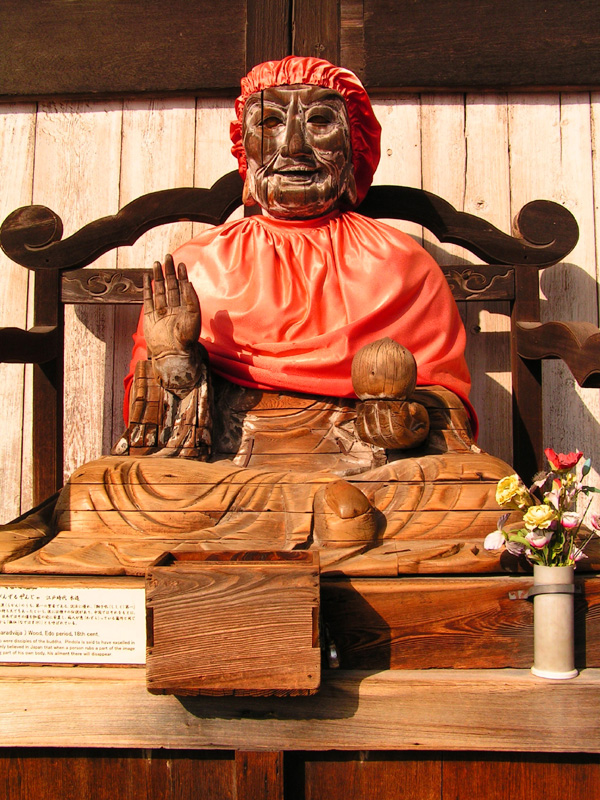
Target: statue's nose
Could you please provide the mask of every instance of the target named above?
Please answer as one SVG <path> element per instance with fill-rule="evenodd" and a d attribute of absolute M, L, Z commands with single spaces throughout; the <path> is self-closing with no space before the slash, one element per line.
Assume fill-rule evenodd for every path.
<path fill-rule="evenodd" d="M 301 120 L 300 115 L 292 114 L 287 121 L 286 129 L 285 140 L 282 150 L 282 155 L 293 156 L 304 154 L 310 154 L 311 151 L 306 142 L 304 127 Z"/>

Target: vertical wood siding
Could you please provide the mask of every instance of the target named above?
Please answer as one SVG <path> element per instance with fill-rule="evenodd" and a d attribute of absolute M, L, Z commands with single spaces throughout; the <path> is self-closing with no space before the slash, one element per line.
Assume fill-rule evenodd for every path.
<path fill-rule="evenodd" d="M 599 149 L 600 94 L 408 94 L 374 98 L 375 110 L 383 126 L 382 159 L 374 182 L 418 186 L 442 195 L 461 210 L 479 214 L 506 232 L 522 204 L 539 197 L 561 202 L 574 213 L 580 225 L 581 241 L 565 263 L 547 270 L 541 285 L 544 319 L 584 319 L 598 324 L 598 263 L 600 248 L 595 232 L 600 213 L 594 198 L 600 196 Z M 18 206 L 33 202 L 48 205 L 63 218 L 66 237 L 90 220 L 109 214 L 144 192 L 185 185 L 208 186 L 236 165 L 229 151 L 228 129 L 232 114 L 232 100 L 182 98 L 147 101 L 25 104 L 0 106 L 1 219 Z M 122 425 L 122 380 L 127 367 L 138 310 L 80 307 L 68 309 L 65 387 L 65 476 L 80 464 L 107 451 Z M 460 309 L 470 334 L 468 357 L 473 379 L 472 399 L 481 420 L 480 446 L 507 460 L 511 459 L 509 347 L 507 307 L 496 304 L 470 304 Z M 0 401 L 3 414 L 3 434 L 0 440 L 0 521 L 8 520 L 30 507 L 30 401 L 26 370 L 17 365 L 0 365 Z M 556 361 L 545 364 L 545 442 L 558 450 L 583 449 L 600 466 L 599 391 L 577 389 L 569 372 Z M 203 227 L 180 222 L 151 231 L 132 246 L 101 257 L 102 268 L 148 266 Z M 33 277 L 0 254 L 0 325 L 27 327 Z M 477 259 L 455 246 L 442 246 L 414 225 L 404 225 L 439 261 L 477 263 Z"/>

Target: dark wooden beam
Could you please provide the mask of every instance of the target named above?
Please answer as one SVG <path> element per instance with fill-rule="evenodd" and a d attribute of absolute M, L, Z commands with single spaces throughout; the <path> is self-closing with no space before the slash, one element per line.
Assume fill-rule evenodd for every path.
<path fill-rule="evenodd" d="M 567 87 L 591 88 L 600 86 L 600 7 L 595 0 L 530 0 L 526 3 L 502 3 L 495 0 L 383 0 L 363 0 L 364 52 L 360 54 L 360 37 L 356 29 L 357 0 L 342 0 L 342 30 L 347 32 L 354 25 L 352 36 L 344 41 L 344 65 L 360 74 L 369 88 L 470 90 L 511 88 L 515 89 Z"/>
<path fill-rule="evenodd" d="M 37 505 L 58 490 L 63 484 L 63 386 L 64 365 L 63 344 L 63 305 L 59 302 L 60 272 L 46 272 L 35 276 L 34 315 L 34 326 L 47 326 L 55 329 L 56 333 L 55 341 L 60 351 L 50 360 L 33 366 L 33 423 L 32 440 L 33 462 L 33 504 Z"/>
<path fill-rule="evenodd" d="M 338 63 L 340 54 L 340 15 L 339 0 L 322 0 L 318 4 L 308 0 L 295 0 L 293 11 L 293 34 L 292 51 L 294 55 L 319 57 L 324 58 L 334 63 Z"/>
<path fill-rule="evenodd" d="M 247 0 L 246 60 L 246 71 L 250 70 L 254 65 L 270 60 L 278 60 L 291 53 L 291 12 L 292 0 Z"/>
<path fill-rule="evenodd" d="M 246 68 L 246 0 L 224 0 L 218 3 L 202 0 L 191 3 L 187 0 L 91 0 L 72 2 L 65 0 L 4 0 L 0 5 L 0 99 L 65 95 L 110 95 L 235 90 Z"/>

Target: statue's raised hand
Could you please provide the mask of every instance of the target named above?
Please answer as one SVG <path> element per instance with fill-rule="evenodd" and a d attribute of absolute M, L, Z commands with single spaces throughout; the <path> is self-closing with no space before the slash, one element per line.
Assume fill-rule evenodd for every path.
<path fill-rule="evenodd" d="M 188 278 L 185 265 L 179 263 L 176 276 L 172 255 L 167 254 L 165 258 L 164 273 L 159 262 L 153 264 L 153 287 L 148 275 L 144 276 L 143 298 L 144 304 L 144 334 L 148 350 L 156 375 L 165 388 L 180 396 L 184 396 L 196 386 L 201 374 L 200 366 L 201 356 L 198 341 L 200 332 L 201 316 L 198 297 Z"/>

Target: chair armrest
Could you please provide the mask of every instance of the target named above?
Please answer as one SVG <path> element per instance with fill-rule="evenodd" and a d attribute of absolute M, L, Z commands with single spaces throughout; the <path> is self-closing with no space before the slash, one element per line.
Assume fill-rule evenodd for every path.
<path fill-rule="evenodd" d="M 525 359 L 535 360 L 548 359 L 562 359 L 567 365 L 580 386 L 588 388 L 600 388 L 600 329 L 589 322 L 542 322 L 516 322 L 516 339 L 518 355 Z"/>
<path fill-rule="evenodd" d="M 0 363 L 24 363 L 41 364 L 56 358 L 60 351 L 59 342 L 59 332 L 57 326 L 35 326 L 29 330 L 25 330 L 13 327 L 0 328 Z"/>

